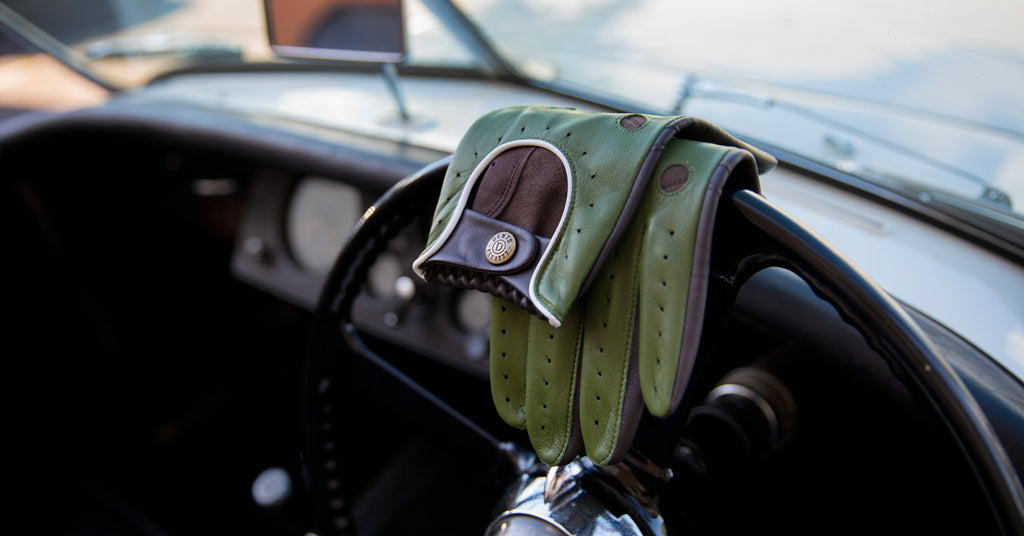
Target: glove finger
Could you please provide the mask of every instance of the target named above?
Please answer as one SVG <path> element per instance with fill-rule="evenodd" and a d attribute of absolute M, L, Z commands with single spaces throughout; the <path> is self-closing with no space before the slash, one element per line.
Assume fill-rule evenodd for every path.
<path fill-rule="evenodd" d="M 580 417 L 583 440 L 588 456 L 596 463 L 604 465 L 620 460 L 626 453 L 632 443 L 643 409 L 635 357 L 636 349 L 637 276 L 642 240 L 642 224 L 633 224 L 628 230 L 588 292 L 584 331 L 585 335 L 580 383 Z"/>
<path fill-rule="evenodd" d="M 641 214 L 646 224 L 641 258 L 639 298 L 641 305 L 639 323 L 639 371 L 644 400 L 651 414 L 663 417 L 673 412 L 680 402 L 693 366 L 702 325 L 707 275 L 704 262 L 694 266 L 694 258 L 702 255 L 695 250 L 700 221 L 706 198 L 717 200 L 716 192 L 707 193 L 710 177 L 728 149 L 715 145 L 685 140 L 673 140 L 666 148 L 641 207 Z"/>
<path fill-rule="evenodd" d="M 530 439 L 539 458 L 548 465 L 561 465 L 570 461 L 578 455 L 581 444 L 576 402 L 579 354 L 582 326 L 580 308 L 577 304 L 570 309 L 561 327 L 555 328 L 535 315 L 530 315 L 526 385 L 526 423 Z"/>
<path fill-rule="evenodd" d="M 505 422 L 517 428 L 525 428 L 527 423 L 525 406 L 527 366 L 527 346 L 523 343 L 528 339 L 531 314 L 498 298 L 492 298 L 490 332 L 490 381 L 493 401 L 498 413 Z"/>

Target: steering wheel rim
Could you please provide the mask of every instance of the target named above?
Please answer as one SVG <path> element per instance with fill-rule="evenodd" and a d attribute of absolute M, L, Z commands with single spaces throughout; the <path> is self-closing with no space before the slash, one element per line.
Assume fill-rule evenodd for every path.
<path fill-rule="evenodd" d="M 1014 468 L 986 417 L 968 390 L 900 305 L 815 234 L 754 193 L 743 189 L 722 200 L 716 225 L 707 314 L 713 319 L 724 319 L 740 287 L 750 276 L 767 267 L 778 266 L 794 271 L 821 297 L 828 301 L 904 379 L 904 384 L 938 415 L 966 458 L 986 494 L 1001 530 L 1007 534 L 1024 533 L 1024 491 Z M 392 237 L 437 199 L 449 159 L 440 160 L 396 184 L 365 212 L 338 257 L 320 294 L 313 321 L 303 374 L 303 462 L 312 499 L 316 532 L 321 535 L 354 533 L 345 480 L 330 476 L 341 465 L 333 453 L 339 440 L 323 427 L 332 408 L 325 407 L 324 398 L 331 389 L 330 374 L 374 374 L 406 397 L 395 406 L 426 402 L 433 417 L 428 424 L 460 434 L 461 452 L 476 452 L 471 462 L 498 479 L 508 479 L 525 471 L 528 460 L 513 445 L 502 443 L 366 348 L 352 324 L 352 305 L 370 266 Z M 707 344 L 724 322 L 706 322 L 698 362 L 710 351 Z M 466 441 L 479 441 L 479 449 L 465 448 Z"/>

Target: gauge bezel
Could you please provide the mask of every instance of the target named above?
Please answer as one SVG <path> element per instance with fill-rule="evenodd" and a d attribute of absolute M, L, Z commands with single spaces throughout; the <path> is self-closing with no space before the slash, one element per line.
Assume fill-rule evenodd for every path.
<path fill-rule="evenodd" d="M 325 177 L 312 175 L 301 178 L 294 183 L 285 206 L 282 231 L 285 247 L 291 260 L 300 268 L 325 277 L 342 247 L 366 208 L 363 192 L 357 186 Z M 337 244 L 328 246 L 315 241 L 320 239 L 298 229 L 305 224 L 320 231 L 336 232 Z M 332 220 L 316 221 L 322 215 L 327 215 Z"/>

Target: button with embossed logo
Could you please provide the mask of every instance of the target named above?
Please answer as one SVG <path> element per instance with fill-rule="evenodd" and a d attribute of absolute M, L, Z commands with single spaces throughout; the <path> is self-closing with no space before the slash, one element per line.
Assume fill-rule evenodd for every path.
<path fill-rule="evenodd" d="M 516 250 L 517 243 L 515 238 L 510 232 L 502 231 L 492 236 L 489 240 L 485 248 L 485 256 L 488 262 L 494 265 L 499 265 L 505 263 L 512 257 Z"/>

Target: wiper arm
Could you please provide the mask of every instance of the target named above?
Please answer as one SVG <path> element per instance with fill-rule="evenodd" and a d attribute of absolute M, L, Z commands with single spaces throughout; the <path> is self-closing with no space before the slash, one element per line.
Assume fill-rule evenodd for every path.
<path fill-rule="evenodd" d="M 763 95 L 726 86 L 692 73 L 685 73 L 677 99 L 674 105 L 674 114 L 684 114 L 687 103 L 692 99 L 699 98 L 734 103 L 764 109 L 777 108 L 817 123 L 877 144 L 891 151 L 924 163 L 977 184 L 983 190 L 977 199 L 988 205 L 997 205 L 997 209 L 1012 209 L 1011 197 L 1005 192 L 992 186 L 984 179 L 967 171 L 910 148 L 896 141 L 848 124 L 812 109 L 773 96 Z M 852 157 L 856 150 L 850 143 L 828 136 L 822 141 L 836 152 L 847 158 Z M 855 168 L 840 170 L 855 175 L 868 168 L 856 162 L 852 162 L 850 167 Z M 867 178 L 878 177 L 879 173 L 872 171 Z"/>
<path fill-rule="evenodd" d="M 990 235 L 1015 245 L 1019 248 L 1024 247 L 1024 220 L 1010 209 L 1008 197 L 1004 200 L 992 200 L 987 193 L 977 200 L 973 200 L 921 187 L 910 180 L 886 174 L 886 187 L 903 195 L 976 228 L 984 231 Z M 865 168 L 864 173 L 869 178 L 873 175 L 880 176 L 881 174 Z"/>
<path fill-rule="evenodd" d="M 879 180 L 887 175 L 876 175 L 870 178 L 840 170 L 792 152 L 784 148 L 750 141 L 779 158 L 781 164 L 800 168 L 833 183 L 838 187 L 870 198 L 957 235 L 1017 263 L 1024 264 L 1024 219 L 1007 210 L 923 188 L 888 175 L 891 182 Z"/>
<path fill-rule="evenodd" d="M 131 57 L 171 56 L 222 60 L 241 61 L 242 51 L 238 46 L 201 36 L 177 35 L 165 33 L 126 36 L 100 40 L 85 47 L 84 51 L 87 57 L 92 60 L 108 58 Z"/>
<path fill-rule="evenodd" d="M 684 114 L 687 102 L 692 98 L 706 98 L 746 104 L 756 107 L 768 108 L 773 106 L 777 103 L 773 97 L 765 95 L 761 95 L 746 91 L 737 90 L 732 88 L 726 89 L 719 87 L 710 90 L 705 87 L 709 81 L 703 77 L 692 73 L 685 73 L 676 101 L 673 106 L 673 114 Z"/>
<path fill-rule="evenodd" d="M 977 226 L 992 231 L 992 224 L 1011 228 L 1011 234 L 1019 243 L 1024 244 L 1024 220 L 1011 209 L 1009 197 L 1002 191 L 988 187 L 978 199 L 970 199 L 927 188 L 910 178 L 862 166 L 854 174 L 881 184 L 889 189 L 928 205 L 946 212 L 955 212 L 960 218 Z"/>

